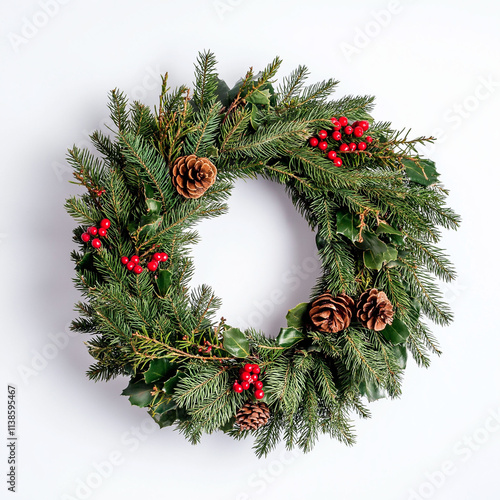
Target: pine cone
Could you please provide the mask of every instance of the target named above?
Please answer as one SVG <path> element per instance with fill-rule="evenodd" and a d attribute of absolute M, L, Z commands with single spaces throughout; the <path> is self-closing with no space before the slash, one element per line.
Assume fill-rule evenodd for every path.
<path fill-rule="evenodd" d="M 208 188 L 214 184 L 218 170 L 208 158 L 198 157 L 194 155 L 190 155 L 177 158 L 173 165 L 171 172 L 172 182 L 178 193 L 186 198 L 196 199 L 202 196 Z"/>
<path fill-rule="evenodd" d="M 266 424 L 270 416 L 270 410 L 266 403 L 262 402 L 255 402 L 249 401 L 242 406 L 238 411 L 236 415 L 236 424 L 239 426 L 240 430 L 255 430 Z"/>
<path fill-rule="evenodd" d="M 319 296 L 312 302 L 309 314 L 312 323 L 318 331 L 330 333 L 336 333 L 342 331 L 350 325 L 352 316 L 354 312 L 354 300 L 343 293 L 335 297 L 327 291 Z"/>
<path fill-rule="evenodd" d="M 380 331 L 384 329 L 387 324 L 392 324 L 393 320 L 393 307 L 387 296 L 383 291 L 379 291 L 376 289 L 366 290 L 361 296 L 357 304 L 357 316 L 364 327 L 377 331 Z"/>

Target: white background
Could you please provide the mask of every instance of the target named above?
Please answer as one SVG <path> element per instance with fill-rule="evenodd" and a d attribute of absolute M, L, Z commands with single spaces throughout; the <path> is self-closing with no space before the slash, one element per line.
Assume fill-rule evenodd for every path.
<path fill-rule="evenodd" d="M 392 1 L 321 2 L 257 0 L 134 1 L 72 0 L 3 0 L 0 7 L 1 215 L 0 221 L 2 369 L 0 436 L 6 436 L 6 383 L 16 384 L 18 398 L 18 499 L 200 498 L 229 500 L 327 498 L 342 500 L 499 499 L 500 392 L 498 294 L 498 163 L 500 4 L 495 1 Z M 258 71 L 277 54 L 284 59 L 280 79 L 300 63 L 309 65 L 312 83 L 332 76 L 341 81 L 336 95 L 367 94 L 377 95 L 376 119 L 392 121 L 396 128 L 411 127 L 413 135 L 440 135 L 440 139 L 428 154 L 437 162 L 444 184 L 452 191 L 448 203 L 464 217 L 459 233 L 445 233 L 442 243 L 458 267 L 459 281 L 443 288 L 457 316 L 451 328 L 435 328 L 445 354 L 424 371 L 410 362 L 401 399 L 372 403 L 373 419 L 356 423 L 359 443 L 350 449 L 324 436 L 310 455 L 287 453 L 282 446 L 265 459 L 254 458 L 250 441 L 236 442 L 222 435 L 206 436 L 196 448 L 170 429 L 156 430 L 146 413 L 119 395 L 126 383 L 123 378 L 107 384 L 89 382 L 84 375 L 91 361 L 81 337 L 69 336 L 67 328 L 78 295 L 72 286 L 73 267 L 69 259 L 73 222 L 62 209 L 65 198 L 77 191 L 64 164 L 65 150 L 74 143 L 85 147 L 89 132 L 104 125 L 108 90 L 116 87 L 154 106 L 159 90 L 159 73 L 170 71 L 172 86 L 191 82 L 196 51 L 210 48 L 218 55 L 220 74 L 230 83 L 240 78 L 251 64 Z M 227 217 L 201 225 L 202 242 L 196 250 L 197 282 L 210 282 L 224 301 L 223 314 L 241 324 L 251 319 L 273 336 L 289 308 L 306 299 L 318 273 L 313 237 L 280 188 L 264 181 L 238 182 Z M 9 499 L 6 481 L 6 447 L 2 444 L 0 497 Z M 271 302 L 278 290 L 286 296 L 280 305 Z"/>

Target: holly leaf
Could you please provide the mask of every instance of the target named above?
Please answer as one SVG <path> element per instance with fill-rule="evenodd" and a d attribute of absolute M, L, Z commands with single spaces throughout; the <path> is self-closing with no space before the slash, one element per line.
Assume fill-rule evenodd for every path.
<path fill-rule="evenodd" d="M 364 263 L 367 268 L 372 269 L 380 270 L 382 266 L 385 262 L 391 262 L 397 260 L 398 253 L 397 249 L 393 247 L 387 246 L 387 250 L 385 252 L 377 254 L 371 250 L 367 250 L 363 253 L 363 257 Z"/>
<path fill-rule="evenodd" d="M 152 402 L 154 397 L 151 393 L 152 392 L 155 384 L 147 384 L 142 382 L 136 383 L 130 382 L 128 386 L 122 391 L 122 395 L 129 396 L 129 400 L 132 405 L 135 405 L 140 407 L 144 407 L 148 405 Z"/>
<path fill-rule="evenodd" d="M 141 216 L 138 227 L 136 231 L 139 237 L 142 238 L 155 234 L 162 223 L 163 217 L 155 213 L 149 213 L 149 214 Z"/>
<path fill-rule="evenodd" d="M 387 245 L 381 240 L 377 237 L 375 233 L 367 230 L 362 231 L 362 241 L 358 241 L 355 246 L 363 250 L 371 250 L 375 254 L 381 254 L 387 251 Z"/>
<path fill-rule="evenodd" d="M 410 180 L 425 186 L 428 186 L 437 182 L 439 174 L 436 169 L 435 164 L 433 161 L 425 159 L 416 158 L 411 160 L 409 159 L 402 160 L 407 175 Z"/>
<path fill-rule="evenodd" d="M 169 270 L 163 269 L 159 271 L 157 281 L 156 279 L 156 284 L 158 289 L 159 295 L 163 297 L 165 296 L 171 284 L 171 273 Z"/>
<path fill-rule="evenodd" d="M 394 318 L 392 324 L 392 325 L 387 324 L 381 332 L 386 339 L 395 345 L 404 343 L 408 337 L 410 333 L 407 327 L 400 319 Z"/>
<path fill-rule="evenodd" d="M 230 102 L 228 94 L 230 89 L 224 80 L 218 79 L 218 83 L 217 92 L 218 99 L 224 107 L 228 107 Z"/>
<path fill-rule="evenodd" d="M 230 328 L 224 331 L 223 345 L 224 349 L 229 353 L 234 356 L 240 358 L 244 358 L 248 357 L 250 353 L 249 342 L 247 338 L 243 332 L 237 328 Z"/>
<path fill-rule="evenodd" d="M 380 222 L 376 230 L 376 234 L 388 234 L 401 235 L 401 232 L 397 230 L 388 224 L 384 222 Z"/>
<path fill-rule="evenodd" d="M 178 383 L 184 376 L 186 375 L 181 372 L 177 371 L 175 375 L 171 377 L 164 383 L 163 390 L 164 390 L 166 394 L 173 394 L 173 392 Z"/>
<path fill-rule="evenodd" d="M 166 358 L 152 360 L 148 369 L 144 374 L 145 382 L 149 384 L 158 380 L 166 377 L 169 372 L 174 369 L 176 365 L 172 363 Z"/>
<path fill-rule="evenodd" d="M 252 104 L 251 107 L 250 122 L 255 131 L 256 130 L 260 127 L 260 126 L 262 122 L 262 118 L 256 105 Z"/>
<path fill-rule="evenodd" d="M 301 303 L 289 310 L 286 316 L 287 324 L 288 327 L 298 328 L 302 328 L 304 326 L 307 312 L 309 305 L 308 303 Z"/>
<path fill-rule="evenodd" d="M 337 223 L 337 233 L 342 234 L 352 241 L 353 243 L 358 241 L 359 236 L 359 232 L 357 228 L 357 219 L 355 222 L 355 216 L 351 213 L 343 210 L 339 210 L 336 215 Z"/>
<path fill-rule="evenodd" d="M 405 369 L 406 368 L 408 355 L 407 350 L 405 344 L 399 344 L 392 347 L 394 355 L 394 356 L 399 367 L 403 369 Z"/>
<path fill-rule="evenodd" d="M 212 157 L 218 158 L 219 154 L 219 152 L 218 148 L 212 145 L 211 145 L 207 147 L 206 152 L 207 156 Z"/>
<path fill-rule="evenodd" d="M 271 94 L 269 89 L 260 89 L 256 90 L 251 90 L 249 96 L 245 98 L 247 102 L 253 104 L 257 104 L 267 106 L 271 103 L 270 102 Z"/>
<path fill-rule="evenodd" d="M 147 208 L 147 211 L 150 212 L 157 214 L 161 210 L 162 206 L 160 201 L 154 199 L 154 190 L 151 185 L 145 184 L 144 187 L 146 204 Z"/>
<path fill-rule="evenodd" d="M 161 428 L 162 428 L 173 425 L 177 419 L 177 413 L 176 409 L 174 409 L 161 413 L 154 413 L 153 418 Z"/>
<path fill-rule="evenodd" d="M 277 343 L 280 347 L 290 347 L 297 343 L 305 337 L 303 332 L 291 327 L 289 328 L 281 328 L 279 333 L 276 339 Z"/>
<path fill-rule="evenodd" d="M 372 402 L 386 397 L 386 393 L 384 389 L 372 381 L 362 381 L 359 386 L 359 390 L 361 395 L 367 397 L 368 401 Z"/>

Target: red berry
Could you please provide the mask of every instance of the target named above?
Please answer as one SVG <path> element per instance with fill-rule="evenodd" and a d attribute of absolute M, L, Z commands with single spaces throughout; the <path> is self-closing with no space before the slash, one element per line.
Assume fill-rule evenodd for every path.
<path fill-rule="evenodd" d="M 129 261 L 128 257 L 124 256 L 122 257 L 121 258 L 121 262 L 123 265 L 127 265 L 129 262 Z"/>
<path fill-rule="evenodd" d="M 252 374 L 251 377 L 251 382 L 254 382 L 258 380 L 259 375 L 257 374 Z"/>
<path fill-rule="evenodd" d="M 341 133 L 339 131 L 335 131 L 332 135 L 333 139 L 337 141 L 340 141 L 342 137 Z"/>
<path fill-rule="evenodd" d="M 83 233 L 81 236 L 82 241 L 86 243 L 90 241 L 91 236 L 87 233 Z"/>
<path fill-rule="evenodd" d="M 264 396 L 265 395 L 263 390 L 260 389 L 255 391 L 254 395 L 256 399 L 262 399 Z"/>
<path fill-rule="evenodd" d="M 319 142 L 319 140 L 315 137 L 313 137 L 309 139 L 309 142 L 310 146 L 314 147 L 318 146 Z"/>
<path fill-rule="evenodd" d="M 250 373 L 251 372 L 252 372 L 254 365 L 252 364 L 248 364 L 248 363 L 244 365 L 243 370 Z"/>
<path fill-rule="evenodd" d="M 337 155 L 337 153 L 335 151 L 331 150 L 330 152 L 329 150 L 327 157 L 328 155 L 328 159 L 333 160 Z"/>
<path fill-rule="evenodd" d="M 350 125 L 354 128 L 357 128 L 355 127 L 359 126 L 359 121 L 356 121 L 354 122 Z"/>
<path fill-rule="evenodd" d="M 359 151 L 360 150 L 362 151 L 366 150 L 367 146 L 368 145 L 364 142 L 359 142 L 357 146 Z"/>
<path fill-rule="evenodd" d="M 249 372 L 244 371 L 240 374 L 240 378 L 242 381 L 246 381 L 248 382 L 250 381 L 251 375 Z"/>
<path fill-rule="evenodd" d="M 350 135 L 353 131 L 353 128 L 349 125 L 344 128 L 345 135 L 346 134 Z"/>
<path fill-rule="evenodd" d="M 133 269 L 133 272 L 136 274 L 141 274 L 143 272 L 143 268 L 139 265 L 135 265 Z"/>
<path fill-rule="evenodd" d="M 126 264 L 126 266 L 129 271 L 133 271 L 133 270 L 136 265 L 134 262 L 130 261 Z"/>
<path fill-rule="evenodd" d="M 344 127 L 348 125 L 348 119 L 344 116 L 343 116 L 339 118 L 338 121 L 340 124 L 340 125 Z"/>
<path fill-rule="evenodd" d="M 153 260 L 154 261 L 150 261 L 147 265 L 148 270 L 152 272 L 156 271 L 158 267 L 158 262 Z"/>
<path fill-rule="evenodd" d="M 164 251 L 162 254 L 161 252 L 162 259 L 160 259 L 164 262 L 166 262 L 167 261 L 169 257 L 168 258 L 168 253 L 167 255 Z"/>
<path fill-rule="evenodd" d="M 319 138 L 322 139 L 326 139 L 328 135 L 327 131 L 325 130 L 321 130 L 318 134 Z"/>
<path fill-rule="evenodd" d="M 355 151 L 357 146 L 356 145 L 355 143 L 350 143 L 349 146 L 350 151 Z"/>
<path fill-rule="evenodd" d="M 262 389 L 263 385 L 263 382 L 261 381 L 256 381 L 254 384 L 255 388 L 258 390 Z"/>
<path fill-rule="evenodd" d="M 344 143 L 340 145 L 340 151 L 343 152 L 349 151 L 349 146 L 345 143 Z"/>
<path fill-rule="evenodd" d="M 253 366 L 253 370 L 252 370 L 254 374 L 258 374 L 262 371 L 261 370 L 259 366 L 254 364 Z"/>
<path fill-rule="evenodd" d="M 236 383 L 233 385 L 233 389 L 236 393 L 240 393 L 243 392 L 243 388 L 240 384 Z"/>
<path fill-rule="evenodd" d="M 100 248 L 102 244 L 100 240 L 96 238 L 94 238 L 91 243 L 94 248 L 98 249 Z"/>
<path fill-rule="evenodd" d="M 92 226 L 93 227 L 89 227 L 87 231 L 91 236 L 97 236 L 98 232 L 98 229 L 96 227 Z"/>
<path fill-rule="evenodd" d="M 100 227 L 105 229 L 109 229 L 109 228 L 111 224 L 109 219 L 102 219 L 100 223 Z"/>
<path fill-rule="evenodd" d="M 367 136 L 365 140 L 367 141 L 365 142 L 371 143 L 373 142 L 373 138 L 371 136 Z"/>
<path fill-rule="evenodd" d="M 357 137 L 362 137 L 364 133 L 363 129 L 359 126 L 355 126 L 357 127 L 354 127 L 354 135 Z"/>
<path fill-rule="evenodd" d="M 133 262 L 134 264 L 138 264 L 140 261 L 139 257 L 135 255 L 130 258 L 130 262 Z"/>
<path fill-rule="evenodd" d="M 342 127 L 341 125 L 338 121 L 334 123 L 333 126 L 334 131 L 339 131 Z"/>
<path fill-rule="evenodd" d="M 155 260 L 159 262 L 162 261 L 162 254 L 160 253 L 154 253 L 153 258 Z"/>
<path fill-rule="evenodd" d="M 327 149 L 328 145 L 329 144 L 325 141 L 321 141 L 320 143 L 319 141 L 318 148 L 323 151 Z"/>
<path fill-rule="evenodd" d="M 337 122 L 337 118 L 335 117 L 331 117 L 331 120 L 332 124 L 336 125 L 334 124 Z"/>
<path fill-rule="evenodd" d="M 370 127 L 369 121 L 363 120 L 359 122 L 359 126 L 364 130 L 362 131 L 367 131 Z"/>
<path fill-rule="evenodd" d="M 106 237 L 107 233 L 107 230 L 106 229 L 101 227 L 101 228 L 98 229 L 98 235 L 101 237 Z"/>
<path fill-rule="evenodd" d="M 338 167 L 340 167 L 342 164 L 342 159 L 338 157 L 336 157 L 333 161 L 334 165 Z"/>
<path fill-rule="evenodd" d="M 241 386 L 244 390 L 248 390 L 250 386 L 249 382 L 247 381 L 243 381 L 242 383 L 241 381 Z"/>

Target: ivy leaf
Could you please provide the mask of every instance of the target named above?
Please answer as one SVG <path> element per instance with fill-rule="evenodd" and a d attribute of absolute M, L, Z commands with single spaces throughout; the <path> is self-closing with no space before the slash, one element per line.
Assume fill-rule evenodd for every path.
<path fill-rule="evenodd" d="M 404 343 L 408 337 L 410 333 L 407 327 L 400 319 L 394 318 L 392 325 L 387 324 L 381 332 L 388 341 L 395 345 Z"/>
<path fill-rule="evenodd" d="M 397 249 L 393 247 L 386 246 L 387 250 L 382 253 L 376 253 L 371 250 L 366 250 L 363 254 L 363 258 L 365 266 L 370 269 L 380 270 L 385 262 L 389 262 L 397 260 L 398 253 Z"/>
<path fill-rule="evenodd" d="M 393 352 L 397 363 L 400 368 L 404 369 L 406 368 L 408 355 L 407 350 L 405 344 L 400 344 L 393 346 Z"/>
<path fill-rule="evenodd" d="M 385 390 L 378 385 L 374 382 L 370 380 L 371 381 L 364 381 L 360 383 L 359 388 L 360 393 L 362 396 L 366 396 L 369 402 L 372 402 L 379 399 L 385 398 L 386 396 Z"/>
<path fill-rule="evenodd" d="M 436 169 L 434 161 L 417 158 L 413 160 L 407 159 L 402 161 L 407 175 L 410 180 L 425 186 L 428 186 L 437 182 L 439 174 Z"/>
<path fill-rule="evenodd" d="M 377 234 L 388 234 L 401 235 L 401 232 L 397 230 L 388 224 L 384 222 L 380 222 L 377 228 L 376 233 Z"/>
<path fill-rule="evenodd" d="M 286 316 L 287 324 L 288 327 L 298 328 L 302 328 L 304 326 L 306 315 L 309 305 L 308 303 L 301 303 L 289 310 Z"/>
<path fill-rule="evenodd" d="M 271 95 L 269 89 L 259 89 L 257 90 L 253 90 L 246 100 L 248 103 L 268 106 L 270 103 L 270 99 Z"/>
<path fill-rule="evenodd" d="M 163 297 L 165 296 L 171 284 L 171 272 L 168 270 L 162 269 L 161 271 L 160 269 L 156 282 L 158 289 L 159 295 Z"/>
<path fill-rule="evenodd" d="M 279 333 L 276 339 L 277 343 L 280 347 L 290 347 L 292 346 L 304 338 L 304 333 L 294 328 L 290 327 L 291 328 L 281 328 Z"/>
<path fill-rule="evenodd" d="M 243 332 L 237 328 L 228 328 L 224 333 L 223 345 L 225 350 L 233 356 L 240 358 L 244 358 L 248 357 L 250 353 L 249 342 L 247 338 Z"/>
<path fill-rule="evenodd" d="M 122 395 L 129 396 L 129 400 L 132 405 L 135 405 L 140 407 L 144 407 L 150 404 L 153 400 L 154 396 L 150 395 L 154 387 L 154 384 L 147 384 L 142 382 L 136 383 L 130 382 L 128 386 L 122 391 Z"/>
<path fill-rule="evenodd" d="M 151 212 L 156 214 L 159 213 L 162 207 L 161 202 L 155 199 L 154 198 L 154 190 L 151 185 L 145 184 L 144 187 L 146 204 L 148 212 Z"/>
<path fill-rule="evenodd" d="M 151 361 L 149 368 L 144 374 L 145 382 L 149 384 L 163 378 L 165 378 L 170 371 L 175 368 L 176 365 L 172 363 L 166 358 L 159 359 L 155 359 Z"/>
<path fill-rule="evenodd" d="M 343 210 L 339 210 L 336 217 L 337 221 L 337 233 L 345 236 L 353 242 L 358 241 L 359 236 L 359 232 L 357 228 L 357 223 L 355 223 L 355 216 L 351 213 Z"/>

